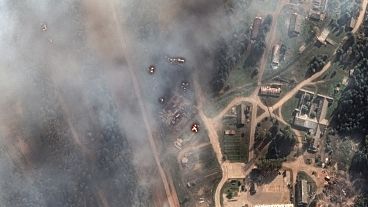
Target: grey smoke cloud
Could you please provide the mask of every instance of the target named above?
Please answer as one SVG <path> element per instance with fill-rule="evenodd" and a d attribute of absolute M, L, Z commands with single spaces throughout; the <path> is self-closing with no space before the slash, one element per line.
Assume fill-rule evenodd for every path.
<path fill-rule="evenodd" d="M 191 72 L 208 75 L 212 70 L 212 51 L 220 38 L 228 38 L 233 34 L 220 0 L 175 0 L 126 0 L 122 1 L 76 0 L 55 1 L 47 0 L 0 0 L 0 47 L 3 51 L 0 60 L 0 206 L 54 206 L 123 206 L 147 206 L 150 199 L 153 186 L 162 185 L 158 175 L 155 180 L 144 170 L 155 168 L 155 163 L 147 139 L 147 130 L 143 123 L 141 110 L 138 106 L 129 68 L 133 71 L 139 84 L 153 132 L 159 129 L 159 124 L 155 116 L 160 107 L 157 101 L 158 97 L 178 86 L 183 79 L 191 79 Z M 165 56 L 184 56 L 188 60 L 182 68 L 168 64 Z M 151 64 L 157 65 L 157 73 L 153 76 L 147 75 L 147 67 Z M 40 26 L 47 23 L 47 31 L 42 31 Z M 208 82 L 207 76 L 202 76 L 203 84 Z M 113 14 L 112 9 L 116 10 L 116 19 Z M 121 41 L 126 44 L 122 49 Z"/>

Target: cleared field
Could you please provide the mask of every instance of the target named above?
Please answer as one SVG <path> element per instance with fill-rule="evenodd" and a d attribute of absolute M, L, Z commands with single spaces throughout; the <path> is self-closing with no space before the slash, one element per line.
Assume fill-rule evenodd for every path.
<path fill-rule="evenodd" d="M 290 190 L 288 187 L 290 176 L 285 177 L 281 174 L 275 177 L 271 182 L 267 184 L 259 185 L 257 188 L 257 192 L 253 195 L 252 196 L 248 194 L 248 201 L 253 204 L 262 204 L 283 203 L 291 203 L 290 200 Z"/>

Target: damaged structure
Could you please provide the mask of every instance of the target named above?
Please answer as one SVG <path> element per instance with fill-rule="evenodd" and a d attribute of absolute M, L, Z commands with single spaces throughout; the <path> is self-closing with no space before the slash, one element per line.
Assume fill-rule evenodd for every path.
<path fill-rule="evenodd" d="M 162 120 L 166 125 L 171 127 L 175 130 L 179 130 L 183 128 L 197 112 L 190 102 L 183 97 L 178 95 L 174 95 L 166 102 L 168 103 L 163 103 L 163 109 L 160 113 L 160 116 Z"/>
<path fill-rule="evenodd" d="M 291 37 L 297 36 L 301 33 L 303 20 L 301 16 L 296 13 L 292 13 L 290 17 L 290 22 L 288 32 Z"/>
<path fill-rule="evenodd" d="M 314 93 L 314 92 L 303 89 L 299 90 L 300 96 L 298 107 L 295 110 L 295 115 L 293 125 L 311 134 L 314 140 L 312 145 L 309 147 L 311 151 L 316 151 L 318 147 L 320 139 L 326 127 L 329 123 L 326 118 L 327 112 L 329 105 L 333 102 L 333 98 L 323 95 Z"/>
<path fill-rule="evenodd" d="M 262 22 L 262 17 L 256 17 L 253 22 L 251 29 L 251 40 L 253 40 L 257 39 L 257 38 L 259 34 L 260 29 Z"/>
<path fill-rule="evenodd" d="M 168 62 L 172 64 L 183 64 L 185 63 L 185 59 L 182 57 L 168 57 Z"/>
<path fill-rule="evenodd" d="M 272 54 L 272 59 L 271 66 L 273 70 L 278 69 L 280 62 L 280 46 L 281 45 L 277 44 L 273 47 Z"/>

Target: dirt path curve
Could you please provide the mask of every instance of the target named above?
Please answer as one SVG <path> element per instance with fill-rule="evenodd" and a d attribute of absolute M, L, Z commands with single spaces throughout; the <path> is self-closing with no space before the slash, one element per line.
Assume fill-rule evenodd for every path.
<path fill-rule="evenodd" d="M 301 88 L 317 79 L 319 77 L 329 69 L 332 63 L 330 60 L 322 69 L 322 70 L 316 73 L 307 79 L 301 82 L 290 91 L 275 104 L 269 109 L 273 111 L 276 109 L 280 107 L 296 94 Z M 362 3 L 361 8 L 362 8 L 358 18 L 358 20 L 352 32 L 355 33 L 357 32 L 363 22 L 367 6 L 368 0 L 364 0 Z M 336 53 L 336 52 L 337 48 L 333 54 L 334 57 Z"/>
<path fill-rule="evenodd" d="M 352 33 L 356 33 L 360 27 L 364 20 L 365 14 L 367 8 L 368 0 L 363 0 L 362 4 L 361 5 L 361 10 L 358 17 L 357 21 L 352 31 Z"/>
<path fill-rule="evenodd" d="M 273 112 L 280 107 L 290 99 L 296 94 L 297 94 L 300 89 L 301 89 L 306 85 L 312 82 L 319 77 L 329 69 L 332 64 L 330 60 L 322 69 L 322 70 L 316 73 L 307 79 L 306 79 L 295 86 L 295 87 L 282 97 L 279 101 L 269 108 L 270 111 Z M 264 118 L 268 115 L 268 112 L 265 112 L 257 118 L 257 122 L 261 121 Z"/>
<path fill-rule="evenodd" d="M 204 101 L 201 89 L 197 81 L 194 81 L 194 85 L 196 93 L 197 102 L 199 115 L 201 118 L 205 128 L 207 129 L 208 135 L 212 146 L 222 170 L 222 178 L 219 183 L 216 189 L 215 194 L 215 207 L 221 207 L 221 191 L 222 187 L 228 179 L 233 178 L 241 178 L 245 177 L 245 164 L 241 163 L 231 163 L 222 160 L 223 156 L 220 146 L 219 137 L 217 133 L 216 127 L 218 124 L 216 118 L 211 119 L 206 116 L 203 111 L 203 105 Z M 231 108 L 231 104 L 230 103 L 227 108 Z M 245 99 L 250 100 L 249 97 Z M 222 110 L 226 112 L 226 109 Z"/>
<path fill-rule="evenodd" d="M 283 119 L 280 107 L 296 94 L 304 86 L 313 82 L 330 68 L 332 64 L 330 60 L 322 69 L 321 71 L 316 73 L 309 78 L 301 82 L 290 91 L 268 110 L 268 107 L 263 104 L 257 95 L 259 89 L 258 86 L 251 96 L 245 97 L 237 97 L 230 102 L 217 116 L 212 119 L 207 118 L 202 109 L 203 97 L 199 85 L 195 83 L 199 114 L 208 132 L 209 137 L 219 163 L 220 163 L 222 170 L 222 178 L 216 189 L 215 196 L 215 207 L 221 207 L 221 190 L 226 181 L 233 176 L 232 172 L 237 170 L 231 169 L 235 167 L 241 169 L 241 173 L 245 176 L 254 164 L 254 158 L 247 167 L 238 163 L 240 165 L 233 165 L 237 163 L 222 162 L 222 157 L 223 157 L 219 142 L 219 138 L 215 127 L 217 122 L 234 106 L 243 102 L 249 102 L 253 104 L 253 108 L 258 106 L 265 110 L 265 112 L 252 121 L 252 127 L 255 131 L 255 125 L 269 115 L 269 113 L 274 114 L 274 117 L 283 123 L 288 125 L 286 121 Z M 292 169 L 296 171 L 302 170 L 307 171 L 311 169 L 309 165 L 307 166 L 302 159 L 301 155 L 296 161 L 284 164 L 284 166 Z M 362 3 L 362 9 L 358 18 L 357 24 L 353 30 L 354 34 L 358 29 L 364 20 L 364 16 L 367 6 L 368 0 L 364 0 Z M 262 59 L 258 82 L 260 85 L 267 59 L 267 54 Z M 299 142 L 298 148 L 301 146 L 301 135 L 299 131 L 293 130 L 298 138 Z M 272 38 L 274 38 L 274 31 L 277 24 L 273 24 L 271 31 Z M 279 6 L 274 16 L 278 16 L 281 10 L 282 6 Z M 279 109 L 280 116 L 276 116 L 273 112 L 277 109 Z M 336 49 L 333 55 L 335 55 Z"/>
<path fill-rule="evenodd" d="M 232 100 L 222 111 L 218 113 L 218 115 L 214 117 L 214 120 L 219 121 L 217 120 L 221 120 L 224 115 L 233 107 L 243 102 L 248 102 L 258 106 L 262 109 L 266 111 L 267 111 L 267 106 L 264 105 L 257 95 L 258 91 L 258 86 L 254 93 L 250 96 L 246 97 L 237 97 Z"/>
<path fill-rule="evenodd" d="M 311 175 L 314 172 L 316 172 L 317 176 L 322 176 L 323 175 L 323 171 L 324 169 L 310 165 L 307 165 L 304 161 L 304 160 L 303 156 L 299 156 L 295 161 L 289 162 L 285 162 L 281 165 L 286 168 L 292 169 L 293 173 L 293 181 L 296 182 L 297 172 L 302 171 L 303 171 Z M 323 188 L 324 183 L 322 178 L 320 177 L 319 178 L 314 176 L 311 176 L 311 177 L 315 182 L 317 186 L 317 189 L 321 189 L 322 186 Z"/>
<path fill-rule="evenodd" d="M 143 100 L 142 95 L 141 89 L 137 78 L 132 68 L 132 66 L 127 63 L 127 66 L 133 85 L 134 92 L 137 98 L 138 104 L 144 123 L 144 125 L 147 131 L 147 134 L 150 146 L 153 153 L 156 164 L 161 178 L 164 185 L 165 191 L 167 196 L 169 207 L 180 207 L 178 199 L 175 188 L 172 183 L 167 177 L 163 168 L 160 161 L 159 155 L 153 135 L 152 130 L 149 123 L 149 119 L 147 116 L 148 113 Z M 128 49 L 128 43 L 125 39 L 130 36 L 127 34 L 123 34 L 123 30 L 121 27 L 121 22 L 119 21 L 117 8 L 119 8 L 119 3 L 115 0 L 113 0 L 108 2 L 111 10 L 117 34 L 119 36 L 117 44 L 119 44 L 120 49 L 122 54 L 126 57 L 126 60 L 130 60 L 133 58 L 129 58 L 131 54 L 127 53 Z"/>

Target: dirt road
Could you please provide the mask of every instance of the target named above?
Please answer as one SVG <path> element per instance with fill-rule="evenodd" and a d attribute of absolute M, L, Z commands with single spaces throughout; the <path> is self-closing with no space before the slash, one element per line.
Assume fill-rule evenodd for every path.
<path fill-rule="evenodd" d="M 201 118 L 205 128 L 207 129 L 209 138 L 217 159 L 221 167 L 222 171 L 222 178 L 219 183 L 216 189 L 215 194 L 215 207 L 221 207 L 221 189 L 228 179 L 233 178 L 241 178 L 245 177 L 245 172 L 244 168 L 246 166 L 242 163 L 231 163 L 222 161 L 223 156 L 220 145 L 219 138 L 217 133 L 216 126 L 218 126 L 219 117 L 227 112 L 227 109 L 229 109 L 236 104 L 238 100 L 234 101 L 225 108 L 216 118 L 212 119 L 208 118 L 204 113 L 202 109 L 203 109 L 203 98 L 201 89 L 197 81 L 194 81 L 194 85 L 196 93 L 198 108 L 199 114 Z M 249 96 L 246 100 L 250 100 Z"/>
<path fill-rule="evenodd" d="M 164 186 L 167 197 L 168 203 L 170 207 L 178 207 L 180 206 L 177 195 L 175 189 L 172 183 L 166 176 L 165 172 L 162 167 L 160 162 L 159 153 L 157 149 L 153 134 L 149 122 L 148 112 L 144 103 L 140 86 L 140 84 L 132 68 L 135 64 L 131 62 L 126 62 L 126 68 L 128 69 L 129 75 L 131 79 L 134 92 L 137 99 L 138 105 L 144 124 L 147 134 L 148 141 L 153 154 L 154 158 L 156 164 L 162 181 Z M 112 20 L 113 25 L 114 23 L 113 31 L 116 36 L 117 42 L 115 43 L 118 51 L 114 51 L 120 55 L 117 57 L 125 57 L 125 60 L 128 61 L 134 60 L 129 52 L 132 47 L 129 45 L 129 41 L 126 40 L 129 39 L 129 34 L 123 33 L 124 31 L 119 20 L 118 15 L 123 15 L 117 12 L 117 8 L 119 8 L 119 3 L 115 0 L 109 0 L 106 5 L 106 9 L 112 13 L 110 13 L 111 17 L 107 17 Z"/>
<path fill-rule="evenodd" d="M 295 95 L 299 92 L 298 91 L 308 84 L 312 82 L 318 78 L 329 69 L 332 64 L 330 60 L 322 69 L 322 70 L 316 73 L 310 77 L 311 78 L 306 79 L 298 84 L 291 90 L 280 99 L 279 101 L 269 108 L 270 112 L 273 113 L 273 112 L 284 104 Z M 259 122 L 263 119 L 268 116 L 268 112 L 265 112 L 258 117 L 257 118 L 257 122 Z"/>
<path fill-rule="evenodd" d="M 301 89 L 305 86 L 311 83 L 318 78 L 330 68 L 332 64 L 330 60 L 322 69 L 322 70 L 316 73 L 307 79 L 301 82 L 297 85 L 277 102 L 273 106 L 269 108 L 262 103 L 257 95 L 258 87 L 251 96 L 245 97 L 237 97 L 230 102 L 213 120 L 207 118 L 201 109 L 202 109 L 201 100 L 200 102 L 199 113 L 209 134 L 210 140 L 222 169 L 222 178 L 216 189 L 215 196 L 215 203 L 216 207 L 221 207 L 221 191 L 222 187 L 230 177 L 235 175 L 232 173 L 233 169 L 229 169 L 237 163 L 222 162 L 222 153 L 220 147 L 217 131 L 214 126 L 216 126 L 215 122 L 220 120 L 232 107 L 243 102 L 249 102 L 253 104 L 253 109 L 259 106 L 266 111 L 258 117 L 252 115 L 252 131 L 255 131 L 256 124 L 261 121 L 271 113 L 272 114 L 277 109 L 279 109 L 280 117 L 275 115 L 274 117 L 283 123 L 288 125 L 283 118 L 281 112 L 281 107 Z M 302 170 L 308 172 L 312 170 L 319 171 L 319 169 L 311 168 L 311 166 L 305 164 L 302 155 L 295 162 L 284 163 L 284 166 L 289 168 L 296 172 Z M 363 22 L 368 0 L 364 0 L 362 3 L 362 8 L 356 25 L 352 32 L 355 33 Z M 262 58 L 258 82 L 259 85 L 267 62 L 268 52 Z M 254 164 L 254 158 L 252 155 L 252 161 L 248 165 L 246 169 L 243 165 L 241 168 L 244 175 L 245 176 Z M 273 42 L 274 34 L 276 26 L 276 22 L 271 29 L 271 42 Z M 300 141 L 301 137 L 300 132 L 294 130 L 294 132 L 298 138 L 299 142 L 298 148 L 302 146 Z M 280 3 L 277 10 L 274 14 L 274 18 L 278 16 L 282 7 Z M 200 94 L 196 93 L 200 101 L 202 98 Z M 296 173 L 294 173 L 294 180 L 296 180 Z M 266 51 L 271 50 L 268 47 Z M 254 133 L 251 133 L 253 137 L 254 139 Z M 200 91 L 199 87 L 196 91 Z M 317 185 L 321 184 L 317 181 Z M 334 53 L 335 56 L 336 51 Z"/>
<path fill-rule="evenodd" d="M 357 21 L 352 31 L 352 33 L 356 33 L 360 27 L 364 20 L 365 14 L 367 8 L 368 0 L 363 0 L 362 4 L 361 5 L 361 10 L 357 19 Z"/>
<path fill-rule="evenodd" d="M 268 58 L 272 52 L 272 48 L 276 43 L 276 36 L 275 34 L 277 26 L 277 21 L 281 11 L 286 2 L 285 0 L 281 0 L 277 5 L 277 7 L 275 11 L 271 14 L 273 17 L 273 19 L 271 27 L 269 34 L 268 33 L 265 43 L 266 41 L 266 47 L 261 59 L 260 64 L 257 83 L 259 85 L 261 85 L 261 81 L 267 64 L 268 62 Z"/>

